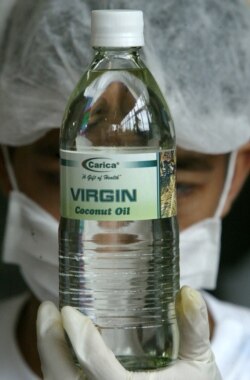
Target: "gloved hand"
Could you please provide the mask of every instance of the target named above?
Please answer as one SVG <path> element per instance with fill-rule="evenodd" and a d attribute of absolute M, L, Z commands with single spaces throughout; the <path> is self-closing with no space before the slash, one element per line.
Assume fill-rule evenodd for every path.
<path fill-rule="evenodd" d="M 181 380 L 185 379 L 196 380 L 221 380 L 210 346 L 208 319 L 206 306 L 204 300 L 198 292 L 188 287 L 183 287 L 177 295 L 176 305 L 178 322 L 180 333 L 180 350 L 179 357 L 175 364 L 167 368 L 152 372 L 130 372 L 124 369 L 104 343 L 101 336 L 96 328 L 89 319 L 73 308 L 68 306 L 63 308 L 61 314 L 51 302 L 45 302 L 39 307 L 37 324 L 38 346 L 45 380 L 84 380 L 86 375 L 89 380 Z M 71 342 L 80 364 L 81 369 L 74 364 L 71 353 L 65 340 L 63 327 L 65 329 Z"/>

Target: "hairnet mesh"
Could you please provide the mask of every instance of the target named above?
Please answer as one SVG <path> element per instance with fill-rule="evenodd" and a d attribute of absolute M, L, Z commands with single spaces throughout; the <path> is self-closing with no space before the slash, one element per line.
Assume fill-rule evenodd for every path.
<path fill-rule="evenodd" d="M 0 143 L 12 145 L 21 145 L 29 143 L 40 137 L 48 129 L 60 126 L 65 106 L 69 96 L 91 59 L 90 36 L 90 10 L 104 7 L 142 9 L 145 16 L 147 46 L 145 54 L 154 74 L 160 79 L 162 89 L 166 95 L 175 124 L 178 145 L 188 149 L 211 153 L 227 152 L 236 149 L 250 138 L 250 43 L 250 6 L 243 0 L 205 0 L 196 2 L 189 0 L 157 0 L 153 2 L 142 0 L 115 0 L 111 1 L 79 0 L 18 0 L 12 12 L 1 48 L 0 107 Z"/>
<path fill-rule="evenodd" d="M 21 145 L 30 143 L 43 135 L 45 131 L 51 128 L 60 126 L 65 106 L 69 96 L 91 58 L 91 51 L 89 45 L 90 17 L 90 10 L 87 2 L 76 0 L 67 1 L 63 0 L 18 0 L 11 14 L 11 22 L 6 31 L 6 39 L 3 46 L 3 56 L 0 84 L 0 115 L 1 119 L 0 136 L 1 143 L 13 145 Z"/>
<path fill-rule="evenodd" d="M 154 73 L 158 75 L 168 102 L 174 121 L 178 145 L 184 148 L 206 153 L 222 153 L 231 151 L 236 149 L 250 139 L 250 2 L 246 0 L 171 0 L 151 2 L 131 0 L 129 7 L 141 5 L 145 11 L 148 20 L 146 41 L 150 43 L 147 59 Z M 153 57 L 155 53 L 160 59 L 161 66 L 156 67 L 157 62 Z M 120 1 L 121 5 L 126 2 Z M 117 1 L 112 2 L 117 5 Z"/>

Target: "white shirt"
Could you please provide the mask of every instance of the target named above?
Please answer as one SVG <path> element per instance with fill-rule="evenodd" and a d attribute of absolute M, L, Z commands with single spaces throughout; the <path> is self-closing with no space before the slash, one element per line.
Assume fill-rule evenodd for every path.
<path fill-rule="evenodd" d="M 212 345 L 217 364 L 224 380 L 250 380 L 250 310 L 246 308 L 241 307 L 222 302 L 205 293 L 204 296 L 216 323 Z M 0 380 L 40 380 L 37 376 L 31 372 L 24 361 L 18 348 L 15 338 L 15 330 L 18 317 L 27 297 L 22 295 L 9 300 L 5 301 L 0 304 L 0 326 L 1 330 L 0 343 Z"/>
<path fill-rule="evenodd" d="M 226 380 L 250 380 L 250 309 L 217 300 L 208 293 L 203 294 L 215 322 L 215 328 L 212 343 L 212 348 L 223 379 Z"/>

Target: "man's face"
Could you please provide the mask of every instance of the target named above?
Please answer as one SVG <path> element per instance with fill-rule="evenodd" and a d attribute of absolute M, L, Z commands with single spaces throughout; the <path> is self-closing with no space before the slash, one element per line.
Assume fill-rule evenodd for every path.
<path fill-rule="evenodd" d="M 177 194 L 178 216 L 179 225 L 181 230 L 205 218 L 213 216 L 217 206 L 223 188 L 227 164 L 227 155 L 210 155 L 197 153 L 178 148 L 177 151 Z M 15 148 L 12 154 L 12 161 L 18 184 L 20 191 L 23 192 L 51 214 L 58 220 L 60 216 L 59 209 L 59 130 L 53 130 L 44 137 L 33 144 L 21 147 Z"/>
<path fill-rule="evenodd" d="M 180 230 L 182 230 L 203 219 L 213 216 L 217 208 L 224 185 L 227 170 L 228 158 L 227 154 L 215 155 L 211 155 L 193 152 L 178 148 L 177 151 L 177 211 Z"/>

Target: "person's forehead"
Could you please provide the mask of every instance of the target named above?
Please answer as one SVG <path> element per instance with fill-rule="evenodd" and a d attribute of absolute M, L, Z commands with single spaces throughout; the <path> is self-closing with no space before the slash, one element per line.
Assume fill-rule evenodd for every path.
<path fill-rule="evenodd" d="M 177 165 L 178 169 L 194 170 L 212 170 L 216 164 L 220 161 L 226 161 L 227 154 L 211 154 L 196 152 L 191 150 L 187 150 L 179 147 L 177 147 Z"/>
<path fill-rule="evenodd" d="M 59 138 L 60 130 L 59 128 L 55 128 L 46 133 L 45 135 L 31 144 L 30 145 L 34 150 L 39 149 L 39 150 L 42 149 L 46 150 L 48 148 L 53 147 L 57 147 L 59 150 Z"/>
<path fill-rule="evenodd" d="M 45 145 L 49 143 L 58 143 L 59 145 L 59 140 L 60 128 L 56 127 L 53 129 L 52 129 L 46 133 L 43 137 L 36 141 L 36 144 L 41 145 Z"/>
<path fill-rule="evenodd" d="M 179 158 L 184 158 L 193 157 L 199 159 L 205 159 L 203 158 L 211 159 L 215 157 L 218 157 L 226 155 L 224 154 L 216 154 L 218 155 L 198 152 L 182 148 L 178 146 L 177 147 L 177 154 Z M 39 139 L 35 141 L 32 145 L 39 146 L 45 145 L 51 142 L 52 143 L 58 143 L 59 145 L 59 137 L 60 131 L 59 127 L 54 127 L 56 128 L 52 129 L 45 133 L 45 135 Z"/>
<path fill-rule="evenodd" d="M 18 155 L 26 155 L 24 156 L 30 155 L 34 156 L 34 155 L 38 156 L 39 155 L 50 155 L 59 152 L 59 132 L 60 134 L 59 128 L 54 128 L 56 129 L 51 130 L 48 132 L 42 137 L 32 143 L 15 147 L 11 147 L 11 152 L 18 152 Z"/>

